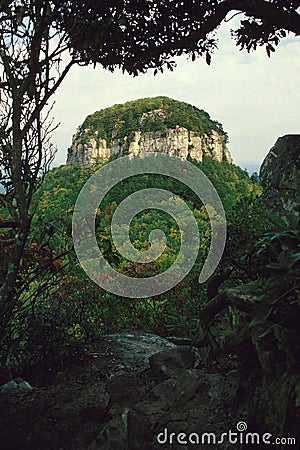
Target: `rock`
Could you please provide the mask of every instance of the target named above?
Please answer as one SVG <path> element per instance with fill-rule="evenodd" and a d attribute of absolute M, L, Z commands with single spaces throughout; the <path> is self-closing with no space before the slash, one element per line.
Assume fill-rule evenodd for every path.
<path fill-rule="evenodd" d="M 15 389 L 31 390 L 33 389 L 30 384 L 21 378 L 17 378 L 13 380 L 12 380 L 1 386 L 0 392 L 6 392 Z"/>
<path fill-rule="evenodd" d="M 205 388 L 206 384 L 202 381 L 201 373 L 196 373 L 196 372 L 189 374 L 185 372 L 180 375 L 176 376 L 176 381 L 174 393 L 175 393 L 173 407 L 181 407 L 186 404 L 195 397 L 197 393 L 201 388 Z"/>
<path fill-rule="evenodd" d="M 110 405 L 110 394 L 107 392 L 103 383 L 97 383 L 95 384 L 81 387 L 77 386 L 53 386 L 54 392 L 53 399 L 57 405 L 61 407 L 55 408 L 53 416 L 54 416 L 55 420 L 64 420 L 66 416 L 73 418 L 80 418 L 81 421 L 87 422 L 94 421 L 100 423 L 106 422 L 110 417 L 109 411 Z"/>
<path fill-rule="evenodd" d="M 148 436 L 147 442 L 151 441 L 150 450 L 157 450 L 161 448 L 171 449 L 188 448 L 180 445 L 164 446 L 157 443 L 156 436 L 166 428 L 170 434 L 182 432 L 189 433 L 196 432 L 200 434 L 213 432 L 219 435 L 221 431 L 232 429 L 238 420 L 245 420 L 247 412 L 247 405 L 244 400 L 237 397 L 239 387 L 241 383 L 241 377 L 238 370 L 227 371 L 227 365 L 225 361 L 222 373 L 210 373 L 203 369 L 183 369 L 175 376 L 157 384 L 143 398 L 140 402 L 132 406 L 130 414 L 136 414 L 140 421 L 147 424 L 147 432 L 142 431 L 143 439 Z M 224 449 L 229 447 L 221 445 L 213 448 Z M 241 446 L 235 445 L 235 450 L 241 450 Z M 208 445 L 203 448 L 210 448 Z"/>
<path fill-rule="evenodd" d="M 109 422 L 104 425 L 96 439 L 92 443 L 88 448 L 88 450 L 119 450 L 128 448 L 127 441 L 128 443 L 127 434 L 127 422 L 128 410 L 127 408 L 122 411 L 116 411 L 113 418 Z"/>
<path fill-rule="evenodd" d="M 154 376 L 159 379 L 162 380 L 175 376 L 183 370 L 188 369 L 193 369 L 199 365 L 199 355 L 197 351 L 187 346 L 184 346 L 177 348 L 163 351 L 155 354 L 150 357 L 150 364 L 151 370 Z"/>
<path fill-rule="evenodd" d="M 31 390 L 33 389 L 29 383 L 23 380 L 18 384 L 19 389 Z"/>
<path fill-rule="evenodd" d="M 136 375 L 133 373 L 126 373 L 112 378 L 108 383 L 107 390 L 111 397 L 112 402 L 115 402 L 119 405 L 126 405 L 130 406 L 140 400 L 141 396 L 141 393 Z"/>
<path fill-rule="evenodd" d="M 103 341 L 112 347 L 112 345 L 118 356 L 114 363 L 115 367 L 114 375 L 119 375 L 131 371 L 141 371 L 149 368 L 149 360 L 150 356 L 163 350 L 176 348 L 176 345 L 159 336 L 153 334 L 133 332 L 129 333 L 123 332 L 125 333 L 117 333 L 110 335 L 106 335 L 103 337 Z"/>
<path fill-rule="evenodd" d="M 176 376 L 172 377 L 157 385 L 149 392 L 149 398 L 150 398 L 156 401 L 160 401 L 161 403 L 169 408 L 176 408 L 181 407 L 194 397 L 200 388 L 206 388 L 206 383 L 204 383 L 200 373 L 198 371 L 194 371 L 190 373 L 184 370 L 180 372 L 182 373 L 177 373 Z"/>
<path fill-rule="evenodd" d="M 150 450 L 149 441 L 150 443 L 149 428 L 149 422 L 145 414 L 142 414 L 138 411 L 134 411 L 130 410 L 128 414 L 128 422 L 127 420 L 128 428 L 128 450 Z"/>
<path fill-rule="evenodd" d="M 296 214 L 298 217 L 300 213 L 300 197 L 299 193 L 300 187 L 300 135 L 286 135 L 279 138 L 271 149 L 261 165 L 259 177 L 264 190 L 263 197 L 268 209 L 273 213 L 277 214 L 284 219 L 291 213 Z"/>
<path fill-rule="evenodd" d="M 1 392 L 5 392 L 13 389 L 18 389 L 18 384 L 13 380 L 10 381 L 5 384 L 1 386 Z"/>
<path fill-rule="evenodd" d="M 86 165 L 92 164 L 98 161 L 107 161 L 112 157 L 121 157 L 127 155 L 133 156 L 148 152 L 154 152 L 165 153 L 185 159 L 189 157 L 201 163 L 204 155 L 220 161 L 233 162 L 230 152 L 226 145 L 227 137 L 220 124 L 211 120 L 208 114 L 194 106 L 165 97 L 160 98 L 142 99 L 115 106 L 98 111 L 88 117 L 73 136 L 71 148 L 68 149 L 67 165 L 77 164 Z M 174 107 L 176 107 L 177 120 L 174 120 Z"/>
<path fill-rule="evenodd" d="M 225 160 L 231 164 L 233 161 L 230 152 L 225 143 L 223 137 L 213 130 L 211 136 L 206 135 L 200 136 L 196 133 L 185 128 L 177 126 L 174 130 L 170 128 L 163 133 L 155 131 L 149 132 L 133 131 L 128 147 L 128 136 L 120 140 L 112 140 L 109 147 L 105 139 L 98 139 L 98 144 L 94 138 L 84 139 L 86 142 L 82 143 L 83 134 L 74 134 L 72 142 L 72 146 L 69 152 L 67 160 L 67 165 L 77 164 L 88 165 L 100 160 L 107 161 L 113 156 L 121 157 L 127 154 L 134 156 L 147 152 L 155 152 L 166 153 L 172 156 L 177 156 L 186 159 L 190 157 L 201 163 L 204 154 L 210 156 L 214 159 L 221 161 Z"/>
<path fill-rule="evenodd" d="M 98 383 L 93 385 L 82 388 L 78 391 L 78 398 L 73 400 L 74 406 L 73 405 L 74 412 L 77 408 L 79 414 L 83 419 L 88 420 L 92 419 L 101 423 L 107 420 L 109 415 L 108 413 L 110 405 L 110 396 L 107 392 L 104 385 L 102 383 Z"/>
<path fill-rule="evenodd" d="M 168 378 L 168 379 L 156 385 L 149 391 L 148 396 L 150 400 L 154 401 L 158 401 L 160 402 L 162 406 L 169 407 L 173 404 L 173 393 L 175 389 L 176 383 L 176 379 L 174 378 Z"/>
<path fill-rule="evenodd" d="M 44 389 L 36 389 L 31 393 L 23 393 L 16 388 L 14 394 L 0 395 L 0 435 L 2 448 L 29 449 L 36 448 L 51 449 L 102 450 L 158 450 L 162 448 L 175 450 L 186 447 L 177 445 L 171 447 L 162 445 L 157 442 L 157 435 L 167 428 L 169 434 L 180 431 L 188 433 L 195 432 L 201 433 L 212 432 L 219 433 L 233 428 L 238 420 L 246 420 L 248 412 L 247 397 L 241 398 L 240 391 L 243 381 L 238 370 L 231 370 L 232 365 L 229 357 L 222 361 L 218 360 L 219 366 L 216 371 L 209 372 L 204 362 L 199 369 L 199 354 L 189 347 L 176 347 L 158 336 L 136 333 L 121 333 L 116 335 L 106 336 L 104 342 L 117 343 L 117 347 L 126 346 L 125 356 L 136 347 L 139 358 L 136 370 L 132 359 L 117 359 L 127 370 L 122 374 L 115 374 L 101 382 L 88 383 L 83 385 L 71 382 L 51 385 Z M 164 372 L 164 376 L 172 376 L 165 380 L 151 378 L 151 370 L 139 371 L 140 367 L 146 364 L 145 359 L 150 352 L 155 370 L 160 370 L 161 365 L 168 367 L 170 372 Z M 116 357 L 114 345 L 104 345 L 98 349 L 110 359 Z M 236 445 L 235 450 L 241 450 L 241 446 Z M 85 370 L 80 364 L 79 371 Z M 90 361 L 95 365 L 94 358 Z M 225 450 L 221 445 L 218 449 Z"/>
<path fill-rule="evenodd" d="M 54 383 L 56 385 L 60 385 L 65 384 L 68 380 L 68 375 L 67 373 L 63 371 L 59 371 L 58 373 L 57 371 L 56 377 Z"/>

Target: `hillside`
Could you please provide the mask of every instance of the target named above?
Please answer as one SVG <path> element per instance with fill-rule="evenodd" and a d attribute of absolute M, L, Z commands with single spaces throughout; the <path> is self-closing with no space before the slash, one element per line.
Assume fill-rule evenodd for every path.
<path fill-rule="evenodd" d="M 200 235 L 198 256 L 190 272 L 170 290 L 148 298 L 140 298 L 138 289 L 134 298 L 117 295 L 90 280 L 75 256 L 72 235 L 72 217 L 77 196 L 85 182 L 103 163 L 83 167 L 79 165 L 62 166 L 49 171 L 34 196 L 35 212 L 21 262 L 18 307 L 0 353 L 0 437 L 3 448 L 33 449 L 74 448 L 78 449 L 129 448 L 158 450 L 157 436 L 162 436 L 168 422 L 172 430 L 185 430 L 188 416 L 190 429 L 218 433 L 241 425 L 257 431 L 248 435 L 261 437 L 262 430 L 269 430 L 264 436 L 283 436 L 282 443 L 294 446 L 299 428 L 300 381 L 298 360 L 299 348 L 299 206 L 297 200 L 298 171 L 294 167 L 299 155 L 298 137 L 285 136 L 271 149 L 262 166 L 260 177 L 262 184 L 238 167 L 225 161 L 220 162 L 204 153 L 202 162 L 192 162 L 209 177 L 218 192 L 226 211 L 227 225 L 227 244 L 217 271 L 205 284 L 199 284 L 199 275 L 211 245 L 211 225 L 205 206 L 187 185 L 171 176 L 144 173 L 124 179 L 114 185 L 95 210 L 95 229 L 98 246 L 110 266 L 109 271 L 98 275 L 99 282 L 111 276 L 111 269 L 134 279 L 152 278 L 172 268 L 180 252 L 184 234 L 174 217 L 160 208 L 146 207 L 132 218 L 129 228 L 129 239 L 138 251 L 147 251 L 152 243 L 150 237 L 154 229 L 162 230 L 166 237 L 166 249 L 157 258 L 142 264 L 123 255 L 112 238 L 112 220 L 122 202 L 135 192 L 150 188 L 159 188 L 180 196 L 192 212 Z M 4 229 L 0 241 L 0 280 L 5 278 L 14 231 Z M 82 239 L 91 223 L 88 214 L 78 238 Z M 10 220 L 9 211 L 2 206 L 0 221 Z M 124 410 L 128 426 L 124 431 Z M 237 444 L 234 449 L 241 450 L 246 446 Z M 150 349 L 152 354 L 145 354 L 144 349 Z M 160 343 L 167 349 L 161 352 Z M 296 186 L 291 198 L 291 187 Z"/>
<path fill-rule="evenodd" d="M 76 164 L 87 165 L 99 161 L 130 154 L 135 155 L 144 152 L 162 152 L 186 158 L 190 157 L 201 163 L 204 155 L 208 155 L 219 161 L 233 162 L 230 153 L 226 145 L 228 137 L 221 124 L 211 119 L 208 113 L 189 104 L 161 96 L 153 98 L 147 98 L 116 105 L 96 112 L 88 116 L 73 136 L 72 145 L 68 152 L 67 164 L 72 165 Z"/>

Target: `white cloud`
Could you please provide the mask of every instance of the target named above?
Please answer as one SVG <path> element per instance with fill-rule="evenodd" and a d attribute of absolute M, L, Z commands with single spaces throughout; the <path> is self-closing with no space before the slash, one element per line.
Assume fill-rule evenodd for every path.
<path fill-rule="evenodd" d="M 155 77 L 150 73 L 134 78 L 117 71 L 113 74 L 100 68 L 75 67 L 56 94 L 56 104 L 54 108 L 54 117 L 61 125 L 54 134 L 53 141 L 59 148 L 55 163 L 64 165 L 66 158 L 66 149 L 71 143 L 71 136 L 89 113 L 112 105 L 139 98 L 164 95 L 190 103 L 207 111 L 213 119 L 220 121 L 229 135 L 231 151 L 236 163 L 244 167 L 259 166 L 267 152 L 280 135 L 292 133 L 300 133 L 298 116 L 300 100 L 299 85 L 300 61 L 300 52 L 299 39 L 287 38 L 269 60 L 263 48 L 249 54 L 238 50 L 228 34 L 231 22 L 221 27 L 219 35 L 220 39 L 219 49 L 215 54 L 210 67 L 201 59 L 194 62 L 183 57 L 178 59 L 178 65 L 174 72 L 166 72 Z"/>

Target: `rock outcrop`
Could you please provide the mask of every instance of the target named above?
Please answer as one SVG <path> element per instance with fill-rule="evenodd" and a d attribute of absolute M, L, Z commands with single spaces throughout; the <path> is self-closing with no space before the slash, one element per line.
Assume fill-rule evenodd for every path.
<path fill-rule="evenodd" d="M 73 135 L 72 146 L 68 154 L 67 165 L 71 165 L 78 164 L 87 166 L 100 160 L 107 161 L 113 156 L 120 157 L 128 154 L 135 156 L 141 153 L 148 152 L 157 152 L 166 153 L 172 156 L 177 156 L 185 159 L 189 156 L 199 162 L 201 162 L 205 154 L 219 161 L 233 162 L 230 152 L 226 145 L 224 137 L 212 130 L 211 136 L 206 135 L 200 136 L 196 133 L 178 125 L 175 129 L 168 129 L 163 132 L 156 131 L 150 132 L 134 131 L 129 139 L 128 135 L 121 139 L 113 139 L 109 145 L 105 139 L 92 137 L 83 142 L 84 133 Z"/>
<path fill-rule="evenodd" d="M 18 389 L 13 392 L 5 392 L 0 394 L 0 427 L 1 449 L 39 449 L 49 450 L 58 449 L 95 450 L 148 450 L 192 448 L 180 445 L 175 438 L 173 444 L 169 446 L 169 434 L 184 432 L 195 436 L 204 434 L 204 448 L 210 448 L 207 441 L 209 436 L 203 433 L 216 433 L 215 445 L 220 433 L 235 427 L 237 420 L 247 420 L 248 405 L 244 398 L 239 398 L 241 381 L 238 364 L 234 359 L 227 358 L 206 367 L 199 350 L 188 347 L 179 347 L 158 336 L 141 333 L 120 333 L 115 335 L 103 336 L 102 343 L 98 343 L 97 352 L 86 356 L 68 370 L 68 378 L 42 388 L 24 392 Z M 220 450 L 229 448 L 225 444 L 217 446 Z M 237 444 L 234 450 L 241 450 L 241 446 Z"/>
<path fill-rule="evenodd" d="M 88 116 L 73 136 L 71 148 L 68 150 L 67 165 L 81 164 L 85 166 L 100 161 L 107 161 L 112 157 L 119 157 L 130 154 L 134 156 L 146 152 L 162 152 L 185 159 L 189 157 L 199 162 L 202 162 L 203 155 L 207 155 L 219 161 L 234 162 L 226 145 L 228 137 L 221 124 L 211 119 L 208 113 L 189 104 L 165 97 L 154 97 L 156 98 L 141 99 L 100 110 Z"/>
<path fill-rule="evenodd" d="M 267 155 L 262 164 L 260 170 L 260 180 L 264 190 L 263 196 L 268 209 L 272 212 L 280 216 L 284 219 L 289 213 L 293 213 L 299 216 L 300 212 L 300 135 L 286 135 L 278 139 Z"/>

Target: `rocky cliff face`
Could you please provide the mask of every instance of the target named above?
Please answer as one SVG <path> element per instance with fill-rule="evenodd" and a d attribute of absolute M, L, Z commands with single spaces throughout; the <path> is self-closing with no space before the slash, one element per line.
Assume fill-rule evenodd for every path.
<path fill-rule="evenodd" d="M 300 212 L 300 197 L 299 193 L 300 189 L 300 135 L 286 135 L 279 138 L 269 152 L 262 164 L 260 170 L 260 180 L 264 190 L 263 197 L 270 211 L 285 218 L 291 213 L 299 216 Z"/>
<path fill-rule="evenodd" d="M 97 131 L 95 137 L 88 137 L 89 129 L 86 129 L 79 133 L 73 135 L 72 145 L 68 152 L 67 165 L 88 165 L 100 160 L 106 161 L 113 156 L 136 155 L 146 152 L 160 152 L 180 157 L 185 159 L 189 156 L 201 163 L 203 155 L 208 155 L 219 161 L 233 162 L 230 152 L 226 145 L 225 137 L 221 135 L 216 131 L 212 130 L 211 135 L 200 135 L 183 127 L 177 126 L 175 129 L 168 128 L 164 131 L 155 131 L 147 132 L 135 131 L 121 139 L 117 139 L 112 136 L 110 144 L 104 139 L 97 136 Z"/>

